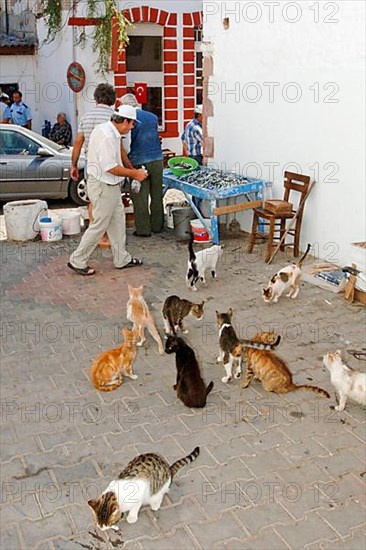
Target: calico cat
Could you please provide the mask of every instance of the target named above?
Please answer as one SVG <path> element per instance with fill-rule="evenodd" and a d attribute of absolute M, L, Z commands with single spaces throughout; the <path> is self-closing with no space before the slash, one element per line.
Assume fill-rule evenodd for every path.
<path fill-rule="evenodd" d="M 306 385 L 295 385 L 292 380 L 292 375 L 284 360 L 278 357 L 273 351 L 263 350 L 259 350 L 247 348 L 245 353 L 246 365 L 246 377 L 242 384 L 242 388 L 247 388 L 253 378 L 260 380 L 265 391 L 280 394 L 299 390 L 301 389 L 317 393 L 328 398 L 330 397 L 328 392 L 316 386 Z M 254 342 L 263 343 L 270 343 L 274 341 L 274 332 L 260 332 L 253 339 Z"/>
<path fill-rule="evenodd" d="M 345 407 L 348 398 L 364 406 L 366 405 L 366 374 L 354 371 L 347 366 L 342 362 L 341 351 L 337 350 L 336 352 L 327 354 L 323 357 L 323 363 L 330 373 L 331 381 L 339 395 L 339 405 L 335 406 L 335 410 L 339 411 L 343 411 Z"/>
<path fill-rule="evenodd" d="M 212 390 L 214 385 L 212 380 L 207 387 L 201 377 L 200 368 L 193 349 L 189 347 L 183 339 L 175 336 L 168 336 L 166 340 L 165 349 L 166 353 L 171 354 L 176 353 L 176 362 L 177 376 L 176 383 L 172 388 L 177 391 L 177 396 L 187 407 L 198 408 L 205 408 L 207 396 Z"/>
<path fill-rule="evenodd" d="M 88 504 L 92 509 L 98 527 L 102 530 L 112 529 L 119 530 L 118 524 L 124 513 L 128 512 L 127 523 L 136 523 L 141 506 L 149 505 L 152 511 L 159 510 L 164 496 L 169 490 L 172 480 L 179 470 L 196 459 L 201 451 L 198 446 L 189 455 L 175 462 L 170 466 L 166 460 L 160 455 L 153 453 L 142 454 L 132 459 L 120 474 L 117 480 L 112 481 L 100 497 L 94 500 L 89 500 Z"/>
<path fill-rule="evenodd" d="M 308 244 L 305 252 L 302 256 L 299 261 L 282 269 L 271 278 L 266 289 L 262 289 L 262 296 L 265 302 L 269 302 L 272 301 L 276 303 L 284 291 L 290 290 L 286 296 L 295 299 L 298 294 L 300 289 L 301 267 L 303 262 L 311 248 L 311 244 Z"/>
<path fill-rule="evenodd" d="M 116 389 L 122 385 L 123 381 L 123 377 L 122 373 L 133 380 L 137 379 L 137 375 L 133 374 L 132 369 L 132 365 L 136 356 L 136 343 L 138 335 L 137 331 L 126 329 L 122 329 L 124 340 L 123 344 L 117 348 L 108 350 L 99 355 L 93 363 L 90 369 L 90 376 L 93 384 L 99 391 L 111 391 Z"/>
<path fill-rule="evenodd" d="M 163 308 L 163 313 L 165 329 L 166 334 L 171 334 L 175 335 L 179 327 L 184 334 L 189 332 L 183 328 L 183 319 L 189 315 L 195 316 L 200 321 L 203 317 L 203 312 L 204 300 L 199 304 L 193 303 L 185 299 L 180 299 L 177 295 L 173 295 L 166 298 Z"/>
<path fill-rule="evenodd" d="M 154 320 L 142 295 L 143 289 L 143 284 L 140 287 L 134 288 L 128 284 L 128 289 L 130 298 L 127 304 L 127 318 L 134 323 L 134 329 L 138 329 L 140 338 L 140 340 L 137 344 L 137 346 L 142 346 L 146 340 L 144 332 L 145 326 L 147 327 L 151 335 L 155 340 L 157 342 L 159 353 L 163 355 L 164 351 L 162 341 L 155 325 Z"/>
<path fill-rule="evenodd" d="M 206 283 L 205 274 L 206 269 L 210 269 L 212 277 L 216 279 L 216 266 L 219 258 L 221 257 L 224 245 L 215 245 L 195 253 L 193 247 L 193 243 L 194 237 L 192 233 L 190 233 L 189 250 L 189 257 L 186 278 L 186 283 L 193 291 L 197 291 L 196 283 L 199 279 L 202 283 Z"/>
<path fill-rule="evenodd" d="M 280 342 L 281 338 L 279 335 L 275 342 L 254 342 L 250 340 L 242 340 L 237 337 L 235 330 L 231 323 L 233 312 L 231 308 L 225 313 L 216 312 L 216 318 L 219 329 L 219 336 L 220 354 L 217 359 L 218 362 L 223 361 L 226 374 L 222 379 L 222 383 L 228 383 L 232 378 L 232 369 L 235 361 L 237 361 L 237 365 L 235 373 L 235 378 L 241 378 L 241 368 L 242 356 L 247 347 L 253 347 L 260 350 L 269 349 L 274 349 Z"/>

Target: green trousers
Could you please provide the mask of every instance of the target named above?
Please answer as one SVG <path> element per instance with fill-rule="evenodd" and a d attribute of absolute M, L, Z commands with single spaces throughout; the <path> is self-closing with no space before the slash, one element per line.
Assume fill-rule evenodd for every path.
<path fill-rule="evenodd" d="M 149 177 L 141 183 L 141 188 L 139 193 L 131 192 L 131 196 L 134 208 L 135 226 L 137 235 L 148 235 L 152 232 L 162 232 L 164 221 L 162 195 L 163 173 L 163 160 L 158 160 L 143 164 L 149 173 Z"/>

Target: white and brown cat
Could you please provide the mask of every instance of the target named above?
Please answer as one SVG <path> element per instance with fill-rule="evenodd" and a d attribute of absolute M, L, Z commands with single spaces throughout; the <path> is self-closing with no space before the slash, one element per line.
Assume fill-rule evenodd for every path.
<path fill-rule="evenodd" d="M 311 244 L 308 244 L 305 252 L 302 256 L 299 261 L 284 268 L 277 272 L 270 280 L 266 288 L 262 289 L 262 297 L 266 303 L 273 301 L 275 304 L 285 291 L 289 291 L 285 296 L 295 299 L 299 293 L 300 285 L 300 280 L 302 272 L 301 270 L 302 264 L 311 249 Z"/>
<path fill-rule="evenodd" d="M 323 358 L 323 364 L 328 370 L 330 374 L 332 384 L 335 388 L 339 396 L 339 405 L 335 406 L 335 410 L 340 411 L 344 410 L 348 398 L 349 399 L 361 405 L 366 406 L 366 373 L 354 371 L 343 363 L 340 349 L 335 352 L 326 354 Z"/>
<path fill-rule="evenodd" d="M 136 346 L 141 346 L 146 342 L 145 331 L 146 326 L 151 335 L 157 343 L 160 355 L 164 353 L 164 347 L 160 336 L 156 328 L 153 317 L 149 310 L 148 306 L 142 295 L 143 290 L 144 288 L 142 284 L 140 287 L 135 288 L 129 285 L 128 286 L 128 290 L 130 298 L 127 304 L 127 317 L 134 325 L 134 330 L 138 330 L 140 339 Z"/>
<path fill-rule="evenodd" d="M 201 451 L 197 446 L 189 455 L 175 462 L 171 465 L 160 455 L 153 453 L 141 454 L 129 462 L 117 479 L 112 481 L 100 497 L 88 501 L 88 505 L 92 508 L 93 514 L 99 528 L 103 531 L 109 529 L 119 530 L 118 523 L 124 514 L 128 512 L 127 519 L 128 524 L 137 522 L 140 507 L 149 505 L 152 511 L 159 510 L 164 496 L 169 490 L 172 480 L 179 470 L 196 459 Z"/>

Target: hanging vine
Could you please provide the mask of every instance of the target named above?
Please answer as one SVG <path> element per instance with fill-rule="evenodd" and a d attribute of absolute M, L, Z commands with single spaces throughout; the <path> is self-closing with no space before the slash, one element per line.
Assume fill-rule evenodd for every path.
<path fill-rule="evenodd" d="M 99 19 L 99 23 L 93 27 L 93 31 L 91 36 L 93 49 L 98 54 L 97 65 L 97 69 L 99 73 L 104 74 L 110 70 L 110 62 L 112 50 L 112 22 L 115 18 L 118 23 L 118 35 L 117 40 L 119 53 L 129 42 L 127 28 L 133 26 L 118 8 L 116 0 L 105 0 L 103 3 L 97 0 L 82 0 L 81 4 L 86 7 L 83 16 L 89 18 L 96 17 Z M 43 0 L 43 14 L 48 30 L 47 36 L 44 42 L 49 43 L 53 41 L 62 27 L 62 0 Z M 97 13 L 102 4 L 104 6 L 103 13 Z M 75 8 L 79 4 L 79 0 L 74 1 Z"/>

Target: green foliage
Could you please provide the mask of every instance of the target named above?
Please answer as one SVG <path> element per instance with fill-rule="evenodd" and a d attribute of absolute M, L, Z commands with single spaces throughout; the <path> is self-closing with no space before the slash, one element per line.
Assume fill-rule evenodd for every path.
<path fill-rule="evenodd" d="M 82 5 L 87 7 L 83 14 L 84 17 L 99 17 L 99 24 L 94 26 L 91 37 L 93 50 L 98 53 L 97 70 L 99 73 L 104 74 L 109 71 L 112 48 L 112 19 L 117 18 L 119 24 L 118 43 L 118 51 L 120 52 L 129 42 L 129 38 L 126 29 L 132 25 L 118 8 L 116 4 L 116 0 L 105 0 L 103 13 L 98 13 L 98 9 L 102 4 L 96 0 L 82 0 Z M 47 37 L 45 41 L 49 43 L 55 39 L 62 26 L 62 0 L 44 0 L 43 5 L 43 13 L 48 29 Z M 85 32 L 80 38 L 80 43 L 85 42 Z M 75 6 L 80 2 L 75 0 Z"/>

